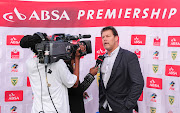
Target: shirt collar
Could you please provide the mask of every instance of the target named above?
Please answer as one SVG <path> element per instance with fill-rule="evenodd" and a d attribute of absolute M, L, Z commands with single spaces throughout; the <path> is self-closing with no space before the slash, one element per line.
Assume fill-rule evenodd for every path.
<path fill-rule="evenodd" d="M 116 53 L 118 53 L 118 52 L 120 48 L 119 46 L 112 52 L 111 53 L 109 56 L 107 52 L 103 55 L 106 57 L 111 56 Z"/>

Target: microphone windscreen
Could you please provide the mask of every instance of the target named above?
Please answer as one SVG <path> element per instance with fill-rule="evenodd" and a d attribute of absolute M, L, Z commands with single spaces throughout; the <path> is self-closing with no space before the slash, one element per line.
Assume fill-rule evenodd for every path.
<path fill-rule="evenodd" d="M 35 44 L 40 43 L 42 41 L 40 37 L 37 35 L 32 35 L 34 36 L 30 35 L 27 35 L 23 37 L 20 42 L 20 46 L 23 48 L 29 48 L 30 47 L 31 48 L 35 46 Z"/>
<path fill-rule="evenodd" d="M 29 39 L 34 38 L 30 35 L 27 35 L 23 37 L 20 41 L 20 46 L 23 48 L 29 48 L 31 44 L 29 43 Z"/>

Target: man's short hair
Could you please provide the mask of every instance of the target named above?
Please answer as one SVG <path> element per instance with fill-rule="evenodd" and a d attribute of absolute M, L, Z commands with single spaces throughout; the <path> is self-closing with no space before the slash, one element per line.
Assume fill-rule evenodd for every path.
<path fill-rule="evenodd" d="M 101 31 L 101 36 L 103 32 L 109 30 L 111 30 L 112 31 L 114 36 L 118 36 L 118 33 L 116 29 L 112 26 L 106 26 L 108 27 L 104 27 Z"/>

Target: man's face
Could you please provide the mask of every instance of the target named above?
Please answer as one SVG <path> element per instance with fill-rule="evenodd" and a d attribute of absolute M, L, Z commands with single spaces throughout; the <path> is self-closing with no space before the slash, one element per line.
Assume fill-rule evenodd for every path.
<path fill-rule="evenodd" d="M 112 51 L 117 47 L 118 41 L 118 36 L 114 36 L 112 30 L 107 30 L 103 32 L 102 33 L 102 41 L 104 48 L 108 51 Z"/>

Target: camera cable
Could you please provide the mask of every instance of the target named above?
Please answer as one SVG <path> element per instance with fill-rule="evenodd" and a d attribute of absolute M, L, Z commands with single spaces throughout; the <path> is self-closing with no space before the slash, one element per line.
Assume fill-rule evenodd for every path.
<path fill-rule="evenodd" d="M 45 65 L 45 70 L 46 76 L 46 80 L 48 91 L 51 101 L 57 113 L 58 113 L 58 112 L 52 99 L 49 88 L 49 87 L 52 85 L 48 83 L 47 74 L 47 65 Z"/>
<path fill-rule="evenodd" d="M 45 113 L 43 108 L 42 95 L 42 81 L 40 73 L 38 66 L 38 62 L 37 65 L 37 67 L 39 74 L 41 85 L 41 99 L 42 111 L 38 112 L 41 113 Z"/>

